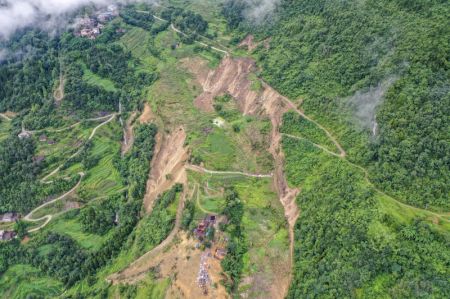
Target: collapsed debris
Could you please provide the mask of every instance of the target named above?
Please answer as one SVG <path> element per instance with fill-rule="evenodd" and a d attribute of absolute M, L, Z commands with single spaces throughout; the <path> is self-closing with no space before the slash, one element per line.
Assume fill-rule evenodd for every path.
<path fill-rule="evenodd" d="M 207 260 L 211 255 L 212 254 L 208 251 L 209 252 L 204 252 L 201 256 L 199 271 L 197 279 L 198 286 L 202 289 L 205 296 L 208 292 L 208 285 L 212 284 L 211 283 L 211 280 L 207 269 L 209 269 L 209 264 L 208 266 Z"/>

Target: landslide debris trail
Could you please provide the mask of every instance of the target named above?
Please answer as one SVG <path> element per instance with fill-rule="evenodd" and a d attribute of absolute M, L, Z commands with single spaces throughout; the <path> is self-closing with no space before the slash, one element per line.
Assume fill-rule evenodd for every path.
<path fill-rule="evenodd" d="M 252 83 L 248 76 L 256 70 L 255 62 L 251 59 L 247 58 L 232 58 L 228 56 L 222 60 L 217 69 L 211 71 L 206 78 L 201 82 L 204 91 L 200 96 L 195 99 L 194 103 L 198 108 L 208 112 L 213 110 L 213 101 L 214 97 L 225 94 L 230 94 L 236 101 L 241 112 L 245 115 L 261 115 L 269 117 L 272 125 L 271 137 L 271 141 L 269 150 L 273 157 L 275 162 L 275 168 L 273 174 L 274 184 L 281 202 L 284 208 L 286 218 L 289 225 L 290 253 L 290 268 L 292 269 L 294 242 L 294 227 L 299 214 L 299 209 L 296 204 L 295 200 L 300 190 L 296 188 L 290 188 L 285 177 L 283 168 L 284 158 L 280 145 L 281 141 L 281 136 L 279 129 L 282 119 L 282 115 L 291 108 L 288 102 L 277 92 L 267 84 L 263 84 L 262 90 L 256 91 L 251 89 Z M 288 277 L 283 285 L 278 284 L 273 286 L 270 291 L 271 298 L 283 298 L 287 293 L 292 273 L 289 273 Z"/>
<path fill-rule="evenodd" d="M 11 121 L 12 119 L 6 115 L 2 113 L 0 113 L 0 117 L 6 120 L 7 121 Z"/>
<path fill-rule="evenodd" d="M 65 80 L 63 75 L 61 73 L 60 75 L 59 84 L 57 88 L 55 90 L 53 96 L 57 105 L 63 100 L 64 96 L 64 92 Z"/>
<path fill-rule="evenodd" d="M 169 134 L 158 132 L 156 138 L 155 153 L 151 162 L 151 167 L 149 177 L 146 188 L 146 193 L 144 197 L 144 207 L 147 213 L 150 213 L 153 207 L 154 202 L 158 195 L 172 187 L 176 183 L 180 183 L 184 184 L 187 180 L 185 168 L 185 162 L 188 158 L 188 154 L 184 145 L 186 134 L 183 126 L 175 129 Z"/>
<path fill-rule="evenodd" d="M 158 132 L 156 139 L 155 153 L 151 162 L 151 167 L 146 189 L 146 193 L 144 196 L 144 207 L 147 214 L 151 213 L 158 195 L 169 189 L 177 183 L 183 184 L 183 192 L 177 210 L 174 229 L 164 241 L 154 248 L 133 262 L 123 270 L 109 276 L 106 280 L 114 283 L 125 282 L 131 283 L 144 278 L 150 267 L 152 258 L 162 252 L 172 241 L 178 232 L 181 221 L 187 189 L 186 161 L 188 157 L 187 149 L 184 146 L 186 135 L 185 131 L 183 127 L 179 127 L 168 133 L 164 133 Z"/>

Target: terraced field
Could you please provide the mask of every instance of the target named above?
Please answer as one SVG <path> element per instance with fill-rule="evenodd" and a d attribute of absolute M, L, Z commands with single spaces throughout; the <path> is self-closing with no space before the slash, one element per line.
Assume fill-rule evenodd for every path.
<path fill-rule="evenodd" d="M 48 277 L 42 274 L 40 270 L 31 266 L 18 264 L 11 267 L 0 277 L 0 297 L 3 298 L 19 299 L 24 298 L 54 297 L 61 293 L 63 289 L 63 284 L 57 280 Z"/>

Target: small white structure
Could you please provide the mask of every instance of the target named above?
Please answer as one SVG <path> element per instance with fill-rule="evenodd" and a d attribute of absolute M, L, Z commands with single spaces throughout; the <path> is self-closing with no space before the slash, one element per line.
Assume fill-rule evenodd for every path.
<path fill-rule="evenodd" d="M 214 119 L 213 122 L 214 125 L 220 128 L 223 128 L 225 125 L 225 120 L 219 117 L 218 117 Z"/>

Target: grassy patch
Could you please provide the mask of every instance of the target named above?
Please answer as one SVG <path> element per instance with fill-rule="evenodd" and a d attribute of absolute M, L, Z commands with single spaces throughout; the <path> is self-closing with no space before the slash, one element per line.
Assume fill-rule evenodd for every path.
<path fill-rule="evenodd" d="M 12 126 L 10 121 L 6 121 L 1 118 L 0 119 L 0 141 L 4 140 L 5 139 L 9 136 L 9 131 Z"/>
<path fill-rule="evenodd" d="M 118 124 L 113 122 L 98 129 L 96 135 L 93 139 L 93 146 L 90 151 L 89 155 L 98 159 L 98 164 L 88 170 L 85 179 L 83 179 L 82 184 L 78 193 L 82 198 L 87 199 L 114 194 L 123 189 L 121 178 L 119 173 L 113 164 L 113 158 L 118 153 L 120 145 L 117 139 L 120 134 L 120 128 Z M 77 166 L 76 164 L 74 167 L 69 168 L 69 172 L 73 172 Z"/>
<path fill-rule="evenodd" d="M 28 265 L 23 265 L 19 264 L 10 267 L 0 278 L 0 297 L 5 298 L 17 299 L 22 298 L 45 298 L 56 297 L 63 291 L 63 287 L 62 283 L 54 279 L 44 276 L 40 270 Z"/>
<path fill-rule="evenodd" d="M 83 79 L 88 83 L 92 85 L 98 86 L 103 88 L 107 91 L 111 91 L 112 92 L 117 91 L 117 89 L 114 84 L 110 79 L 100 77 L 99 75 L 95 74 L 86 67 L 84 67 L 83 70 Z"/>
<path fill-rule="evenodd" d="M 68 235 L 76 241 L 82 247 L 89 250 L 95 250 L 99 249 L 102 245 L 103 241 L 106 240 L 108 235 L 101 236 L 84 232 L 82 226 L 77 217 L 66 217 L 62 216 L 52 220 L 45 229 L 46 230 L 53 231 L 62 234 Z"/>

